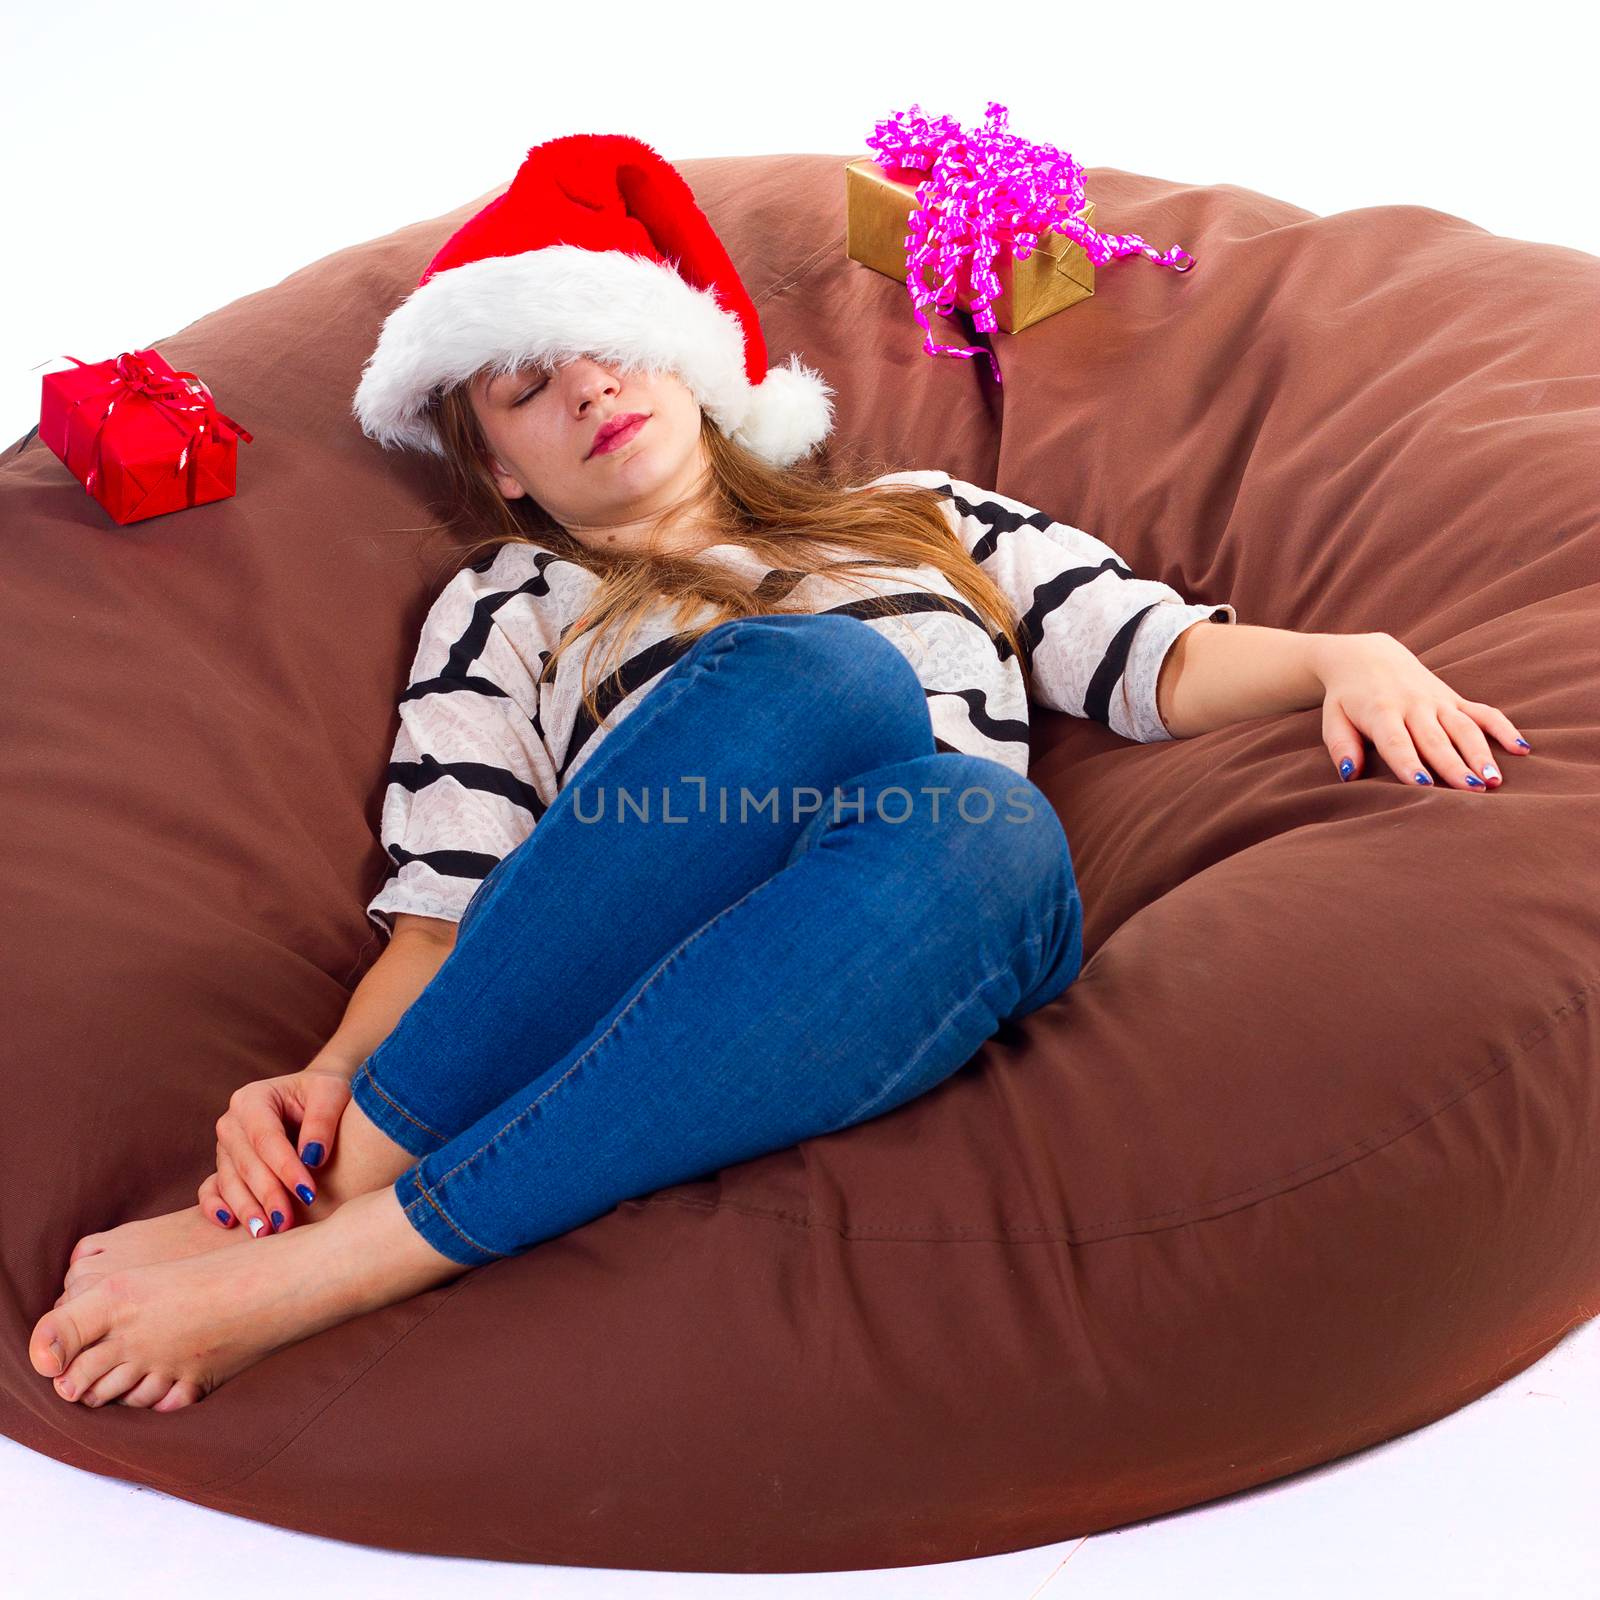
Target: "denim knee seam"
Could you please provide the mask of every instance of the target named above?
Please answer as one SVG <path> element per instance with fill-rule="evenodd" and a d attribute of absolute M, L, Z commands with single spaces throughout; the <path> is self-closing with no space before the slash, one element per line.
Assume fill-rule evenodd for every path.
<path fill-rule="evenodd" d="M 891 1094 L 908 1076 L 931 1048 L 943 1038 L 951 1023 L 976 1001 L 995 978 L 1004 974 L 1024 948 L 1042 946 L 1046 936 L 1042 934 L 1025 937 L 1019 941 L 1001 964 L 990 971 L 973 990 L 938 1022 L 920 1047 L 893 1077 L 857 1109 L 849 1114 L 834 1132 L 855 1123 Z"/>
<path fill-rule="evenodd" d="M 371 1070 L 369 1056 L 362 1064 L 356 1076 L 356 1081 L 364 1078 L 373 1093 L 396 1115 L 434 1140 L 436 1147 L 446 1141 L 449 1136 L 431 1127 L 413 1115 L 396 1101 L 380 1086 Z"/>

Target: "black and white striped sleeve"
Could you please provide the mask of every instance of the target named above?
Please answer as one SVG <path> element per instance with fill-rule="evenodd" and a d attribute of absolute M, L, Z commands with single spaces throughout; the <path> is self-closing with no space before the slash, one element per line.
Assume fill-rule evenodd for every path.
<path fill-rule="evenodd" d="M 1020 500 L 941 474 L 909 474 L 949 497 L 950 511 L 965 548 L 1013 602 L 1030 655 L 1030 698 L 1045 707 L 1104 723 L 1121 736 L 1141 743 L 1172 739 L 1157 710 L 1156 687 L 1163 660 L 1181 632 L 1201 621 L 1235 622 L 1236 610 L 1230 603 L 1195 604 L 1164 582 L 1137 577 L 1112 548 L 1088 532 L 1056 520 Z"/>
<path fill-rule="evenodd" d="M 392 935 L 394 912 L 459 921 L 469 900 L 494 866 L 529 835 L 556 794 L 553 768 L 540 731 L 532 676 L 495 622 L 494 609 L 505 596 L 476 592 L 470 568 L 453 579 L 433 604 L 421 630 L 407 688 L 399 701 L 399 724 L 387 770 L 379 833 L 393 870 L 367 908 L 368 918 Z"/>

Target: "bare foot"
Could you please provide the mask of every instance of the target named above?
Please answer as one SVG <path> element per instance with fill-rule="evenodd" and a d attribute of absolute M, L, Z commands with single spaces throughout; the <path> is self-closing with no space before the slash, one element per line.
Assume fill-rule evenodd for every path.
<path fill-rule="evenodd" d="M 119 1399 L 131 1406 L 170 1410 L 194 1403 L 265 1355 L 356 1315 L 395 1302 L 471 1270 L 434 1249 L 407 1219 L 392 1186 L 347 1200 L 323 1226 L 264 1235 L 264 1249 L 214 1249 L 183 1258 L 122 1269 L 86 1282 L 36 1322 L 29 1340 L 29 1358 L 36 1371 L 52 1379 L 61 1398 L 93 1406 Z"/>
<path fill-rule="evenodd" d="M 179 1259 L 242 1241 L 249 1242 L 252 1236 L 243 1228 L 225 1228 L 207 1217 L 195 1203 L 177 1211 L 155 1217 L 132 1221 L 99 1233 L 87 1234 L 77 1242 L 70 1256 L 62 1295 L 54 1302 L 58 1307 L 76 1287 L 88 1280 L 116 1271 L 157 1261 Z"/>
<path fill-rule="evenodd" d="M 342 1112 L 332 1156 L 316 1173 L 317 1188 L 312 1206 L 297 1205 L 290 1218 L 277 1214 L 267 1229 L 253 1232 L 242 1226 L 223 1227 L 194 1204 L 171 1213 L 138 1220 L 80 1238 L 71 1253 L 62 1292 L 53 1303 L 57 1308 L 89 1282 L 126 1269 L 193 1256 L 214 1249 L 235 1246 L 328 1218 L 353 1197 L 391 1184 L 417 1160 L 387 1137 L 350 1101 Z"/>

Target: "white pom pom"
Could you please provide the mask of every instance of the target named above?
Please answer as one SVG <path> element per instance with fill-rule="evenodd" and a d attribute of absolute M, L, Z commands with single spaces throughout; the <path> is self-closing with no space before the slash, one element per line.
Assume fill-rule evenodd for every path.
<path fill-rule="evenodd" d="M 836 394 L 820 374 L 802 365 L 797 354 L 791 354 L 788 365 L 771 367 L 762 383 L 752 388 L 749 406 L 732 436 L 756 454 L 778 466 L 788 466 L 807 454 L 831 432 L 833 417 L 832 397 Z"/>

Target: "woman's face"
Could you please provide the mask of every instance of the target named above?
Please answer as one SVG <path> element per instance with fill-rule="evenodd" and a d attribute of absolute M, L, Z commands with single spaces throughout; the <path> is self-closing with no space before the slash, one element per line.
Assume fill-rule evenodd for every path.
<path fill-rule="evenodd" d="M 479 374 L 470 383 L 470 397 L 491 455 L 489 464 L 501 493 L 509 500 L 528 494 L 583 545 L 615 552 L 643 550 L 650 520 L 668 506 L 682 501 L 684 508 L 663 530 L 659 549 L 680 552 L 701 548 L 712 540 L 709 522 L 694 515 L 710 476 L 701 435 L 701 409 L 687 386 L 672 373 L 623 372 L 582 355 L 551 370 L 532 365 L 497 378 Z M 630 435 L 601 454 L 593 450 L 598 433 L 608 421 L 633 413 L 648 419 Z"/>

